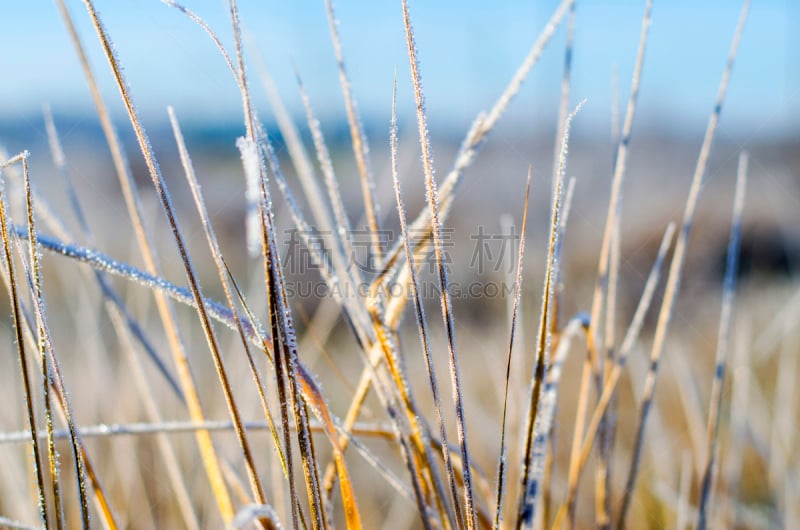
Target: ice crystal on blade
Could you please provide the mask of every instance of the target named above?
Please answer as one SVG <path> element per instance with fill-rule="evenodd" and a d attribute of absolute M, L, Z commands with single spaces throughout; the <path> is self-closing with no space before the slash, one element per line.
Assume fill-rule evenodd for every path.
<path fill-rule="evenodd" d="M 261 241 L 260 222 L 258 212 L 258 204 L 260 196 L 259 187 L 259 159 L 258 148 L 255 142 L 245 137 L 239 137 L 236 144 L 240 152 L 246 180 L 246 237 L 248 252 L 252 258 L 257 256 L 261 249 Z"/>

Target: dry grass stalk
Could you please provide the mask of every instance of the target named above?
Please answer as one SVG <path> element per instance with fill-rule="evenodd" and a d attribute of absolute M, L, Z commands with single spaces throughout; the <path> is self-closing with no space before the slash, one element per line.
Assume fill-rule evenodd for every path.
<path fill-rule="evenodd" d="M 351 226 L 331 153 L 302 83 L 299 89 L 324 185 L 320 183 L 299 133 L 266 73 L 262 77 L 303 193 L 297 196 L 251 100 L 237 2 L 227 2 L 234 39 L 231 53 L 203 19 L 174 0 L 161 0 L 199 26 L 213 40 L 240 93 L 245 133 L 237 142 L 247 185 L 248 249 L 260 252 L 266 322 L 261 323 L 224 257 L 174 110 L 168 109 L 177 149 L 224 296 L 224 304 L 205 297 L 162 174 L 134 105 L 119 61 L 91 0 L 83 0 L 118 88 L 182 264 L 188 288 L 169 281 L 159 272 L 154 239 L 147 232 L 133 176 L 64 1 L 56 1 L 80 59 L 111 154 L 144 266 L 142 270 L 101 253 L 77 194 L 49 109 L 44 119 L 54 164 L 61 176 L 80 237 L 72 237 L 63 219 L 32 189 L 25 153 L 3 163 L 2 171 L 23 183 L 27 224 L 14 225 L 4 198 L 0 202 L 0 231 L 4 245 L 3 279 L 9 289 L 23 385 L 27 430 L 0 434 L 0 444 L 33 444 L 32 473 L 39 518 L 46 528 L 68 528 L 76 511 L 61 473 L 56 440 L 68 439 L 75 466 L 80 516 L 84 529 L 90 526 L 90 495 L 106 528 L 120 524 L 109 501 L 118 494 L 103 488 L 82 437 L 155 436 L 185 527 L 200 528 L 207 516 L 196 508 L 198 491 L 208 486 L 222 523 L 234 529 L 247 526 L 328 529 L 341 519 L 350 530 L 372 524 L 357 504 L 358 485 L 345 452 L 350 445 L 403 502 L 416 506 L 422 527 L 435 529 L 578 527 L 586 517 L 578 498 L 581 475 L 596 448 L 593 522 L 599 528 L 625 527 L 634 494 L 685 523 L 697 509 L 698 527 L 770 521 L 741 502 L 742 469 L 729 464 L 717 492 L 714 483 L 720 454 L 742 458 L 749 449 L 770 466 L 769 486 L 779 510 L 788 513 L 794 497 L 779 470 L 794 461 L 785 446 L 795 437 L 778 424 L 795 408 L 753 426 L 720 424 L 744 187 L 744 162 L 740 164 L 706 437 L 693 366 L 684 361 L 664 377 L 686 382 L 678 391 L 696 461 L 704 464 L 697 507 L 691 506 L 691 460 L 685 455 L 679 474 L 673 454 L 659 463 L 657 478 L 637 491 L 645 434 L 653 439 L 654 455 L 665 450 L 666 417 L 652 407 L 659 367 L 682 275 L 691 227 L 749 2 L 745 2 L 697 163 L 672 261 L 647 369 L 638 366 L 645 387 L 639 390 L 635 351 L 676 229 L 667 225 L 652 268 L 624 337 L 617 336 L 617 321 L 624 312 L 622 195 L 653 1 L 646 1 L 630 96 L 622 127 L 612 92 L 613 175 L 589 317 L 582 313 L 561 324 L 567 278 L 562 272 L 562 248 L 576 179 L 564 186 L 570 125 L 581 104 L 568 115 L 576 1 L 562 0 L 493 108 L 477 117 L 463 141 L 448 175 L 437 183 L 416 43 L 406 0 L 402 9 L 427 204 L 412 222 L 407 219 L 398 157 L 396 85 L 389 142 L 394 196 L 402 236 L 391 249 L 382 247 L 379 209 L 365 131 L 357 111 L 332 2 L 325 5 L 370 240 L 367 254 L 381 264 L 373 278 L 352 265 Z M 529 171 L 516 265 L 508 311 L 511 322 L 504 376 L 498 373 L 493 389 L 501 399 L 496 484 L 477 465 L 483 459 L 467 436 L 462 351 L 456 347 L 454 302 L 444 248 L 444 228 L 460 181 L 563 20 L 567 27 L 542 296 L 529 394 L 518 411 L 513 399 L 512 353 L 521 336 L 523 268 L 531 176 Z M 146 423 L 76 426 L 47 322 L 39 252 L 43 249 L 80 262 L 88 285 L 96 285 L 130 369 Z M 300 346 L 280 245 L 272 185 L 276 184 L 288 217 L 333 297 L 310 321 Z M 340 420 L 313 371 L 305 350 L 320 319 L 326 338 L 339 316 L 350 330 L 362 371 L 357 383 L 351 385 L 341 365 L 333 365 L 342 382 L 345 414 Z M 195 309 L 227 408 L 228 421 L 208 421 L 182 341 L 173 301 Z M 442 318 L 457 442 L 452 444 L 435 367 L 436 341 L 425 314 L 421 266 L 431 258 Z M 566 398 L 561 378 L 576 336 L 586 336 L 586 356 L 575 389 L 574 431 L 566 470 L 556 456 L 556 412 Z M 114 275 L 152 291 L 177 374 L 173 376 L 144 327 L 111 283 Z M 246 422 L 231 355 L 224 354 L 213 320 L 233 329 L 246 357 L 246 379 L 253 382 L 258 421 Z M 431 401 L 415 392 L 400 340 L 406 307 L 412 304 Z M 617 390 L 627 368 L 641 397 L 632 452 L 625 456 L 615 442 L 628 394 Z M 196 490 L 182 466 L 175 435 L 181 431 L 194 435 L 208 483 Z M 736 405 L 767 413 L 770 400 L 740 359 L 746 378 L 733 379 Z M 250 431 L 267 431 L 274 450 L 271 491 L 264 489 L 259 446 L 250 447 Z M 189 413 L 188 421 L 164 421 L 155 382 L 165 387 Z M 236 439 L 234 462 L 217 454 L 210 432 L 230 431 Z M 621 456 L 632 458 L 619 508 L 612 491 Z M 394 451 L 395 463 L 373 449 L 367 440 L 381 441 Z M 521 448 L 513 447 L 512 424 L 523 413 Z M 779 366 L 794 370 L 787 353 L 793 339 L 787 331 Z M 378 404 L 364 422 L 369 391 L 374 389 Z M 41 400 L 36 400 L 32 364 L 41 374 Z M 274 373 L 275 393 L 266 388 L 271 376 L 260 371 L 262 361 Z M 141 351 L 154 363 L 156 380 L 139 358 Z M 321 228 L 326 247 L 315 246 L 311 233 Z M 61 415 L 65 429 L 55 429 L 52 407 Z M 37 231 L 37 215 L 55 237 Z M 19 283 L 14 263 L 22 263 L 25 284 Z M 12 518 L 0 518 L 0 525 L 25 527 Z M 155 511 L 147 509 L 141 518 L 155 524 Z M 38 364 L 27 358 L 33 347 L 39 353 Z M 324 337 L 314 348 L 327 355 Z M 512 458 L 522 458 L 520 469 L 507 464 Z M 509 524 L 503 514 L 510 507 L 515 515 Z M 21 180 L 10 164 L 22 164 Z"/>
<path fill-rule="evenodd" d="M 722 76 L 714 108 L 709 120 L 689 192 L 681 226 L 671 264 L 664 297 L 660 311 L 651 353 L 651 368 L 645 381 L 643 401 L 640 410 L 636 437 L 632 460 L 621 505 L 617 528 L 625 527 L 625 519 L 636 484 L 647 417 L 652 403 L 661 356 L 663 352 L 666 335 L 671 320 L 674 303 L 680 284 L 688 241 L 699 196 L 707 167 L 710 152 L 729 82 L 733 66 L 749 8 L 750 0 L 745 0 L 741 12 L 737 27 L 732 41 L 727 64 Z"/>

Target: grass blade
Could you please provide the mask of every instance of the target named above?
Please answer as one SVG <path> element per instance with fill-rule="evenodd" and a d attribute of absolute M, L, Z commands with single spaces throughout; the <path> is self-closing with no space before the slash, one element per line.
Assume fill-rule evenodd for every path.
<path fill-rule="evenodd" d="M 104 50 L 134 130 L 161 205 L 170 227 L 186 273 L 192 295 L 196 302 L 196 308 L 209 347 L 232 420 L 235 424 L 240 425 L 241 421 L 239 413 L 219 350 L 214 332 L 211 326 L 200 288 L 182 235 L 175 216 L 170 196 L 147 137 L 134 107 L 117 59 L 113 51 L 108 36 L 103 28 L 90 0 L 84 1 Z M 241 428 L 237 428 L 237 435 L 245 462 L 254 498 L 262 504 L 266 502 L 245 434 Z M 230 520 L 231 514 L 227 514 L 226 522 Z"/>
<path fill-rule="evenodd" d="M 70 435 L 70 444 L 76 468 L 76 477 L 78 485 L 83 528 L 89 528 L 89 514 L 84 476 L 88 477 L 93 489 L 95 501 L 105 527 L 111 530 L 117 529 L 117 525 L 112 507 L 95 471 L 85 447 L 76 432 L 71 405 L 68 400 L 63 378 L 58 360 L 54 353 L 45 315 L 42 297 L 33 297 L 36 314 L 37 330 L 42 333 L 34 332 L 34 324 L 25 311 L 20 312 L 25 318 L 28 335 L 31 341 L 39 345 L 41 337 L 49 357 L 50 370 L 45 378 L 50 385 L 63 420 L 67 424 Z M 23 267 L 30 291 L 35 292 L 33 275 L 20 248 Z M 18 236 L 27 238 L 29 242 L 37 239 L 32 230 L 13 230 Z M 5 205 L 0 201 L 2 209 L 3 227 L 7 229 L 5 214 Z M 6 279 L 11 292 L 12 278 L 10 273 Z M 30 188 L 28 184 L 26 194 L 30 202 Z M 23 173 L 27 175 L 27 164 L 23 164 Z M 14 271 L 9 267 L 8 272 Z"/>
<path fill-rule="evenodd" d="M 681 230 L 679 234 L 671 264 L 664 298 L 658 320 L 651 356 L 651 369 L 645 382 L 645 389 L 639 416 L 633 456 L 627 480 L 617 525 L 620 529 L 625 526 L 625 518 L 634 491 L 648 413 L 652 403 L 660 359 L 663 352 L 665 337 L 671 320 L 674 303 L 680 284 L 686 250 L 698 200 L 706 171 L 711 148 L 727 90 L 730 77 L 749 8 L 750 0 L 744 0 L 731 46 L 726 67 L 723 73 L 713 111 L 709 120 L 692 181 L 684 212 Z"/>
<path fill-rule="evenodd" d="M 535 439 L 539 436 L 546 436 L 548 429 L 544 431 L 540 414 L 542 388 L 545 382 L 547 370 L 550 366 L 550 356 L 553 345 L 552 326 L 551 322 L 553 310 L 552 303 L 554 296 L 554 278 L 559 265 L 555 260 L 555 251 L 559 244 L 559 231 L 562 202 L 563 180 L 566 169 L 569 137 L 571 122 L 584 104 L 582 100 L 566 119 L 560 148 L 558 177 L 556 181 L 555 193 L 551 215 L 548 251 L 542 297 L 541 311 L 536 343 L 536 354 L 525 429 L 525 439 L 521 480 L 522 488 L 519 503 L 516 527 L 530 529 L 534 522 L 536 498 L 538 494 L 536 487 L 541 476 L 541 461 L 533 462 L 532 450 Z M 534 469 L 533 464 L 538 464 Z"/>
<path fill-rule="evenodd" d="M 396 89 L 396 77 L 393 87 L 391 132 L 390 133 L 392 168 L 392 175 L 401 230 L 411 278 L 410 283 L 421 344 L 424 356 L 429 385 L 431 389 L 438 426 L 442 444 L 442 454 L 450 488 L 450 502 L 453 503 L 456 525 L 459 529 L 464 527 L 463 515 L 458 507 L 458 498 L 456 480 L 450 456 L 447 434 L 442 412 L 436 372 L 431 354 L 428 328 L 423 306 L 418 287 L 418 280 L 416 272 L 416 265 L 412 262 L 414 258 L 411 248 L 407 223 L 406 212 L 400 188 L 398 169 L 397 150 Z"/>
<path fill-rule="evenodd" d="M 351 138 L 351 142 L 360 179 L 367 223 L 372 237 L 372 249 L 377 263 L 382 260 L 383 252 L 380 229 L 378 219 L 380 214 L 375 196 L 375 184 L 371 168 L 367 141 L 351 89 L 351 85 L 346 72 L 343 53 L 333 6 L 331 0 L 325 0 L 331 38 L 336 58 L 341 88 L 344 100 Z"/>
<path fill-rule="evenodd" d="M 103 100 L 83 46 L 79 38 L 72 18 L 63 0 L 56 0 L 59 11 L 72 41 L 91 92 L 104 135 L 108 143 L 129 216 L 133 224 L 135 236 L 147 270 L 152 276 L 158 276 L 157 257 L 144 224 L 141 204 L 130 167 L 106 106 Z M 174 310 L 166 298 L 158 293 L 154 299 L 165 330 L 190 417 L 195 421 L 202 422 L 205 418 L 194 379 L 177 325 Z M 233 517 L 233 506 L 222 475 L 219 459 L 210 436 L 202 431 L 197 431 L 196 440 L 201 453 L 204 467 L 220 513 L 225 522 Z M 106 38 L 100 40 L 105 42 L 106 55 L 111 54 L 111 48 Z"/>
<path fill-rule="evenodd" d="M 676 226 L 672 222 L 666 229 L 661 242 L 658 253 L 647 279 L 644 289 L 615 361 L 615 365 L 606 381 L 602 392 L 588 425 L 585 430 L 581 429 L 580 435 L 575 435 L 568 477 L 568 492 L 566 501 L 557 514 L 552 528 L 560 528 L 562 519 L 568 515 L 572 518 L 571 512 L 575 502 L 579 479 L 594 443 L 595 437 L 621 376 L 629 355 L 639 335 L 659 281 L 666 256 L 671 245 Z M 587 366 L 585 365 L 584 375 L 589 374 Z M 583 419 L 585 411 L 578 415 Z"/>
<path fill-rule="evenodd" d="M 185 174 L 194 199 L 196 208 L 201 219 L 206 238 L 214 260 L 227 302 L 243 347 L 265 417 L 270 427 L 276 450 L 284 472 L 288 476 L 285 458 L 267 401 L 266 394 L 255 360 L 248 344 L 248 339 L 235 305 L 229 281 L 232 277 L 224 261 L 218 241 L 207 211 L 200 187 L 173 108 L 169 107 L 168 112 Z"/>
<path fill-rule="evenodd" d="M 526 185 L 520 241 L 518 251 L 514 289 L 514 295 L 509 342 L 506 361 L 505 384 L 503 398 L 503 409 L 501 422 L 500 453 L 498 460 L 497 483 L 493 529 L 498 529 L 501 521 L 505 480 L 506 448 L 505 442 L 508 398 L 512 356 L 514 345 L 517 319 L 519 312 L 522 287 L 525 241 L 532 169 L 529 167 Z"/>
<path fill-rule="evenodd" d="M 28 355 L 24 344 L 22 316 L 12 250 L 12 242 L 9 232 L 4 185 L 0 190 L 0 228 L 3 241 L 3 255 L 5 259 L 5 270 L 8 276 L 10 301 L 13 314 L 13 321 L 21 376 L 28 424 L 31 432 L 32 450 L 32 462 L 38 496 L 39 516 L 43 524 L 47 528 L 49 524 L 46 502 L 44 480 L 41 464 L 41 450 L 39 446 L 38 432 L 33 399 L 33 387 L 30 380 Z M 8 165 L 20 161 L 24 163 L 28 154 L 25 152 L 3 163 L 0 169 Z"/>
<path fill-rule="evenodd" d="M 44 404 L 47 439 L 47 448 L 51 487 L 53 495 L 56 528 L 60 529 L 64 528 L 63 513 L 63 503 L 61 494 L 59 464 L 53 435 L 52 402 L 50 391 L 50 369 L 48 361 L 48 342 L 45 336 L 46 332 L 43 312 L 37 310 L 36 315 L 37 344 L 40 355 L 40 366 L 42 377 L 42 396 Z M 35 243 L 35 226 L 33 203 L 30 182 L 30 177 L 27 164 L 27 157 L 22 157 L 22 162 L 28 230 L 28 257 L 33 274 L 31 289 L 31 294 L 37 306 L 44 307 L 44 302 L 41 284 L 41 274 L 38 250 Z M 76 472 L 79 482 L 79 491 L 82 514 L 82 523 L 88 523 L 88 513 L 85 492 L 85 485 L 81 483 L 83 479 L 82 469 L 78 468 Z"/>
<path fill-rule="evenodd" d="M 467 528 L 472 530 L 476 525 L 469 452 L 468 449 L 463 407 L 463 398 L 455 342 L 454 322 L 449 292 L 447 273 L 445 266 L 442 247 L 441 222 L 439 216 L 440 207 L 436 185 L 433 174 L 433 162 L 427 125 L 416 47 L 410 21 L 407 1 L 403 0 L 403 14 L 409 60 L 416 104 L 417 116 L 428 206 L 430 210 L 434 248 L 439 282 L 441 308 L 447 337 L 451 382 L 463 471 L 465 507 Z"/>
<path fill-rule="evenodd" d="M 727 254 L 723 293 L 714 376 L 709 407 L 707 460 L 701 485 L 698 521 L 698 530 L 705 530 L 708 524 L 709 506 L 718 461 L 719 427 L 723 396 L 722 395 L 727 367 L 728 346 L 735 294 L 741 236 L 741 226 L 746 190 L 748 157 L 746 153 L 741 153 L 739 160 L 731 230 Z"/>
<path fill-rule="evenodd" d="M 652 8 L 652 0 L 647 0 L 641 26 L 640 36 L 630 93 L 620 139 L 614 157 L 614 166 L 609 204 L 600 252 L 595 289 L 593 295 L 590 323 L 592 339 L 589 343 L 589 354 L 596 386 L 599 393 L 611 372 L 611 358 L 605 363 L 595 348 L 603 343 L 607 358 L 612 356 L 613 343 L 614 317 L 614 301 L 616 294 L 616 282 L 609 275 L 609 268 L 614 276 L 618 265 L 618 253 L 614 254 L 614 248 L 620 246 L 619 229 L 622 210 L 622 187 L 627 167 L 629 148 L 639 92 L 650 25 Z M 597 513 L 596 522 L 600 528 L 609 529 L 611 522 L 610 461 L 613 436 L 613 427 L 610 423 L 612 419 L 604 417 L 600 442 L 600 459 L 598 463 L 596 479 Z M 604 301 L 606 305 L 605 318 L 605 339 L 600 338 L 601 317 Z M 588 393 L 583 395 L 588 399 Z"/>
<path fill-rule="evenodd" d="M 103 274 L 98 271 L 85 270 L 97 283 L 106 301 L 105 306 L 133 372 L 133 378 L 150 421 L 161 422 L 161 414 L 155 400 L 152 388 L 144 373 L 141 362 L 135 353 L 134 338 L 138 341 L 144 351 L 151 359 L 177 397 L 185 404 L 185 399 L 178 382 L 174 378 L 138 323 Z M 45 123 L 52 157 L 56 167 L 62 175 L 72 211 L 79 224 L 86 240 L 91 243 L 95 240 L 87 221 L 67 165 L 65 156 L 51 112 L 48 106 L 45 110 Z M 192 506 L 187 485 L 179 467 L 175 450 L 169 438 L 164 434 L 157 436 L 157 443 L 181 513 L 187 528 L 194 529 L 200 528 L 197 516 Z M 37 210 L 46 212 L 45 218 L 61 237 L 66 240 L 75 240 L 42 199 L 33 194 L 36 198 Z"/>
<path fill-rule="evenodd" d="M 541 33 L 530 49 L 526 57 L 502 93 L 488 113 L 480 113 L 477 117 L 463 140 L 452 168 L 442 183 L 440 193 L 442 221 L 447 218 L 455 191 L 465 170 L 473 163 L 475 157 L 494 127 L 505 112 L 513 98 L 517 95 L 529 73 L 538 62 L 543 52 L 568 10 L 569 4 L 574 0 L 562 0 L 554 12 Z M 410 233 L 425 235 L 420 237 L 417 246 L 427 245 L 432 235 L 431 224 L 431 211 L 425 208 L 410 225 Z M 382 282 L 389 275 L 388 271 L 398 265 L 402 244 L 398 242 L 387 255 L 382 271 L 373 283 Z"/>

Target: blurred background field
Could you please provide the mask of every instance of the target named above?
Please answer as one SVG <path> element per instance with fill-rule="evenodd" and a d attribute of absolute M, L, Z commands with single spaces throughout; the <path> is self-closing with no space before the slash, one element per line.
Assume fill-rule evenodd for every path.
<path fill-rule="evenodd" d="M 749 152 L 749 185 L 743 221 L 740 270 L 725 391 L 717 504 L 734 506 L 736 520 L 716 520 L 740 528 L 790 528 L 800 517 L 800 462 L 796 453 L 800 400 L 794 382 L 800 374 L 800 88 L 800 5 L 789 0 L 762 0 L 752 5 L 699 203 L 645 447 L 639 490 L 628 521 L 631 528 L 676 527 L 687 499 L 693 529 L 699 482 L 706 460 L 706 425 L 737 164 L 740 151 Z M 482 286 L 477 295 L 454 296 L 454 313 L 472 452 L 490 490 L 494 487 L 511 299 L 517 240 L 505 234 L 519 234 L 528 166 L 533 172 L 524 273 L 523 308 L 512 377 L 519 423 L 530 380 L 549 233 L 550 192 L 565 38 L 562 27 L 461 183 L 448 221 L 450 272 L 454 284 Z M 185 17 L 156 1 L 97 1 L 96 5 L 113 40 L 174 201 L 205 295 L 223 301 L 223 293 L 185 180 L 165 109 L 172 104 L 180 121 L 225 256 L 257 316 L 266 316 L 261 260 L 247 257 L 245 245 L 245 184 L 236 138 L 245 135 L 237 87 L 207 36 Z M 739 10 L 739 2 L 656 2 L 624 190 L 616 333 L 622 335 L 631 318 L 668 222 L 679 222 Z M 77 59 L 52 1 L 36 0 L 0 5 L 3 80 L 0 84 L 0 141 L 5 159 L 27 148 L 33 184 L 75 233 L 79 232 L 62 179 L 51 160 L 41 105 L 50 104 L 75 187 L 95 236 L 92 246 L 123 262 L 143 267 L 107 148 Z M 567 176 L 577 180 L 563 251 L 562 321 L 590 308 L 609 197 L 615 149 L 612 122 L 624 116 L 644 3 L 577 1 L 571 104 L 588 99 L 572 125 Z M 447 2 L 411 4 L 425 85 L 437 180 L 444 177 L 474 116 L 494 103 L 558 2 Z M 260 79 L 268 71 L 309 147 L 311 142 L 293 70 L 303 79 L 329 145 L 351 224 L 363 228 L 361 196 L 323 2 L 239 2 L 253 99 L 275 145 L 292 189 L 301 192 Z M 399 231 L 389 163 L 389 130 L 393 76 L 398 76 L 399 166 L 410 219 L 427 206 L 399 2 L 341 2 L 336 5 L 345 58 L 369 142 L 382 223 L 396 239 Z M 49 322 L 79 426 L 147 421 L 122 350 L 102 306 L 100 289 L 79 272 L 84 266 L 45 252 L 43 270 Z M 152 435 L 89 437 L 86 444 L 125 528 L 163 528 L 184 526 Z M 362 365 L 352 333 L 330 299 L 302 295 L 291 300 L 300 339 L 300 355 L 317 374 L 335 413 L 344 416 Z M 161 258 L 163 276 L 179 286 L 187 282 L 144 163 L 82 3 L 68 3 L 123 142 Z M 663 279 L 620 387 L 614 482 L 619 497 L 630 456 L 636 416 L 663 287 Z M 417 509 L 357 457 L 348 456 L 365 528 L 420 528 Z M 37 515 L 29 445 L 4 441 L 0 447 L 0 515 L 35 526 Z M 579 339 L 568 356 L 559 401 L 554 473 L 547 495 L 556 507 L 564 496 L 580 374 L 586 347 Z M 10 314 L 5 308 L 0 333 L 0 434 L 27 429 Z M 178 317 L 209 420 L 229 419 L 194 309 L 179 306 Z M 202 528 L 221 525 L 192 436 L 170 434 Z M 220 337 L 244 419 L 264 420 L 235 334 L 220 327 Z M 149 290 L 117 278 L 113 282 L 166 360 L 166 342 Z M 255 429 L 250 436 L 270 496 L 287 513 L 268 431 Z M 413 313 L 408 309 L 399 332 L 412 381 L 424 388 L 424 370 Z M 164 420 L 188 420 L 184 408 L 146 361 L 145 366 Z M 227 2 L 188 2 L 232 48 Z M 446 348 L 436 296 L 425 298 L 443 389 Z M 576 527 L 594 526 L 593 472 L 583 476 Z M 289 260 L 292 224 L 284 202 L 274 201 L 283 261 Z M 378 439 L 367 443 L 401 477 L 406 472 L 395 446 Z M 244 477 L 233 433 L 213 434 L 221 452 Z M 24 211 L 19 187 L 7 185 L 12 216 L 21 222 Z M 291 285 L 322 283 L 315 271 L 288 271 Z M 367 403 L 366 421 L 384 422 L 384 411 L 373 395 Z M 419 404 L 433 418 L 431 400 L 425 393 Z M 446 421 L 454 428 L 452 407 L 447 400 Z M 478 249 L 481 233 L 496 237 Z M 521 443 L 513 429 L 511 448 Z M 71 508 L 69 524 L 80 523 Z"/>

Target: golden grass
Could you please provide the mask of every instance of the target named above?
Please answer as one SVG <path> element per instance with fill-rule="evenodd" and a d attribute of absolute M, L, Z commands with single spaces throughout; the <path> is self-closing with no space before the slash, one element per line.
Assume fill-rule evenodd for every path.
<path fill-rule="evenodd" d="M 316 166 L 266 73 L 261 75 L 293 166 L 287 174 L 251 99 L 237 5 L 229 2 L 235 49 L 231 54 L 204 20 L 173 0 L 163 0 L 205 31 L 217 47 L 241 94 L 245 135 L 236 141 L 247 186 L 248 246 L 264 276 L 257 291 L 235 276 L 222 248 L 235 246 L 218 236 L 174 109 L 167 110 L 181 164 L 207 246 L 207 264 L 181 228 L 178 211 L 134 103 L 121 64 L 91 0 L 83 1 L 122 100 L 166 223 L 158 231 L 148 224 L 132 173 L 69 10 L 56 1 L 81 63 L 114 164 L 143 268 L 119 261 L 97 249 L 105 237 L 93 232 L 80 200 L 93 200 L 74 187 L 52 115 L 45 113 L 51 152 L 82 234 L 71 234 L 62 218 L 32 187 L 27 151 L 1 162 L 0 233 L 3 240 L 2 276 L 8 292 L 19 376 L 18 408 L 24 414 L 25 432 L 0 431 L 0 448 L 24 445 L 30 457 L 0 475 L 1 525 L 24 528 L 163 527 L 359 528 L 412 526 L 431 529 L 697 526 L 706 527 L 766 526 L 793 515 L 791 435 L 783 430 L 797 410 L 787 375 L 778 378 L 783 394 L 764 396 L 746 352 L 750 339 L 731 331 L 747 172 L 746 154 L 740 158 L 711 389 L 701 391 L 699 361 L 680 359 L 666 376 L 660 374 L 709 157 L 749 4 L 745 1 L 700 152 L 677 236 L 674 222 L 668 222 L 630 323 L 621 323 L 623 192 L 653 3 L 646 1 L 629 100 L 621 128 L 614 112 L 615 151 L 610 193 L 595 274 L 582 282 L 593 285 L 590 313 L 564 317 L 564 294 L 578 281 L 565 275 L 567 222 L 577 179 L 567 177 L 570 129 L 582 102 L 569 112 L 575 1 L 562 1 L 495 105 L 475 119 L 444 179 L 437 181 L 423 92 L 422 67 L 407 0 L 401 1 L 422 166 L 400 167 L 395 79 L 389 140 L 390 167 L 400 238 L 391 248 L 380 238 L 382 219 L 369 147 L 348 75 L 332 2 L 325 2 L 372 258 L 379 264 L 377 272 L 353 267 L 352 227 L 334 160 L 302 82 L 297 79 L 316 158 Z M 507 324 L 495 317 L 491 359 L 474 360 L 475 347 L 459 337 L 444 235 L 459 183 L 565 18 L 568 26 L 545 246 L 540 309 L 530 309 L 523 282 L 532 170 L 528 174 Z M 85 381 L 63 371 L 68 345 L 59 349 L 47 323 L 76 307 L 46 304 L 41 249 L 55 255 L 51 264 L 77 262 L 84 277 L 74 285 L 99 296 L 111 325 L 93 347 L 109 351 L 106 360 L 132 392 L 119 398 L 112 383 L 90 380 L 97 367 L 87 366 Z M 323 321 L 331 303 L 342 324 L 330 337 L 315 337 L 312 323 L 299 333 L 294 319 L 304 301 L 291 299 L 277 235 L 284 222 L 296 228 L 331 295 L 318 309 Z M 422 170 L 426 206 L 410 221 L 401 187 Z M 86 419 L 87 402 L 117 400 L 118 425 L 96 425 Z M 154 249 L 165 242 L 179 254 L 183 281 L 167 281 Z M 423 266 L 431 260 L 442 327 L 428 322 L 429 294 L 422 289 Z M 125 283 L 137 284 L 154 298 L 157 320 L 136 309 Z M 316 340 L 345 384 L 316 369 L 306 348 Z M 753 468 L 767 469 L 771 499 L 757 499 L 753 492 Z M 106 452 L 126 435 L 136 451 L 111 464 Z M 650 338 L 645 330 L 648 310 L 661 303 L 647 362 L 641 354 Z M 771 425 L 755 427 L 743 418 L 781 406 Z M 664 406 L 655 392 L 663 384 L 679 406 Z M 440 383 L 435 362 L 447 357 L 449 381 Z M 789 352 L 778 361 L 785 374 L 797 370 Z M 421 358 L 403 339 L 414 331 L 419 337 Z M 144 421 L 127 421 L 126 405 L 139 408 Z M 662 268 L 671 259 L 666 286 L 659 290 Z M 314 227 L 322 231 L 323 249 L 310 238 Z M 221 286 L 223 303 L 203 294 Z M 303 195 L 295 197 L 290 179 L 296 176 Z M 497 374 L 474 374 L 484 362 Z M 526 340 L 523 330 L 536 323 L 536 335 Z M 409 302 L 416 318 L 404 327 Z M 18 204 L 25 210 L 23 223 L 15 222 Z M 678 335 L 675 349 L 693 347 Z M 95 316 L 77 313 L 77 321 L 89 323 Z M 759 501 L 780 513 L 765 515 Z M 70 454 L 57 450 L 66 438 Z M 217 324 L 235 331 L 233 340 Z M 191 432 L 193 445 L 179 436 Z M 583 476 L 593 463 L 594 478 Z"/>

